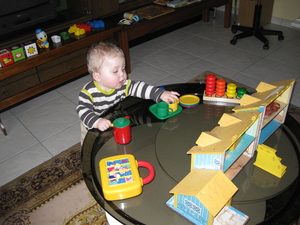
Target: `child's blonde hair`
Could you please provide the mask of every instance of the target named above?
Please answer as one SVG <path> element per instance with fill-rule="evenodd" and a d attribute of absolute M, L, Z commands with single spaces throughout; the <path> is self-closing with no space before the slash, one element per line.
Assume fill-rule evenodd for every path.
<path fill-rule="evenodd" d="M 112 57 L 119 56 L 124 57 L 124 55 L 123 51 L 119 47 L 112 43 L 108 42 L 101 42 L 91 45 L 90 47 L 87 54 L 87 65 L 89 73 L 92 74 L 95 72 L 99 72 L 102 65 L 105 57 Z"/>

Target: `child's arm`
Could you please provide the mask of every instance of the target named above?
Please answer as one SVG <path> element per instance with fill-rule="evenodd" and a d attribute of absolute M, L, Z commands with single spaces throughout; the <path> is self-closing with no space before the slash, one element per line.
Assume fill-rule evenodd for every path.
<path fill-rule="evenodd" d="M 108 129 L 110 127 L 111 123 L 111 121 L 104 118 L 100 118 L 94 125 L 94 128 L 96 128 L 100 130 L 100 131 L 104 131 Z"/>
<path fill-rule="evenodd" d="M 172 91 L 165 91 L 161 94 L 160 98 L 161 100 L 167 102 L 165 103 L 169 103 L 170 100 L 177 99 L 178 101 L 178 96 L 180 96 L 180 94 L 176 92 Z"/>

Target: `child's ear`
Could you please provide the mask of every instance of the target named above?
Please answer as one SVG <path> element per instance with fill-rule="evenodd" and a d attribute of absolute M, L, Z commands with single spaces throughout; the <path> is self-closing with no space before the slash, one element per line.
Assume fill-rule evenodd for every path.
<path fill-rule="evenodd" d="M 99 82 L 100 80 L 100 74 L 96 72 L 93 72 L 92 76 L 95 81 Z"/>

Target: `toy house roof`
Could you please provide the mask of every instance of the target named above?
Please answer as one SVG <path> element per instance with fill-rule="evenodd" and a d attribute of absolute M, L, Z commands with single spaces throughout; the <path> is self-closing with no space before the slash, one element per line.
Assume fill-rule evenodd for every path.
<path fill-rule="evenodd" d="M 261 106 L 270 104 L 272 102 L 285 91 L 295 82 L 295 78 L 290 80 L 276 82 L 268 84 L 269 83 L 260 82 L 256 89 L 257 92 L 250 95 L 246 94 L 242 97 L 240 101 L 240 105 L 235 107 L 233 110 L 235 111 L 239 111 L 247 109 L 256 109 L 260 107 Z"/>
<path fill-rule="evenodd" d="M 221 154 L 232 146 L 233 143 L 238 140 L 241 135 L 252 125 L 259 116 L 260 112 L 256 111 L 249 111 L 245 112 L 238 112 L 229 114 L 224 113 L 218 123 L 219 125 L 209 132 L 202 132 L 196 142 L 197 145 L 190 149 L 187 153 L 190 154 Z"/>
<path fill-rule="evenodd" d="M 194 196 L 206 207 L 213 216 L 216 216 L 219 211 L 224 207 L 236 192 L 238 189 L 221 170 L 216 170 L 193 169 L 187 176 L 170 191 L 170 193 L 183 195 Z"/>

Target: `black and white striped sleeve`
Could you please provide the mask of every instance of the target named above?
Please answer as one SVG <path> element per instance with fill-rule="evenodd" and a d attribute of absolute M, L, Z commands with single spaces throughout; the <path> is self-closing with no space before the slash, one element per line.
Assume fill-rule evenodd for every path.
<path fill-rule="evenodd" d="M 151 85 L 145 83 L 141 81 L 131 81 L 131 84 L 129 90 L 129 95 L 132 96 L 141 98 L 146 99 L 151 99 L 155 101 L 155 102 L 159 102 L 160 101 L 160 97 L 165 90 L 161 89 Z"/>

